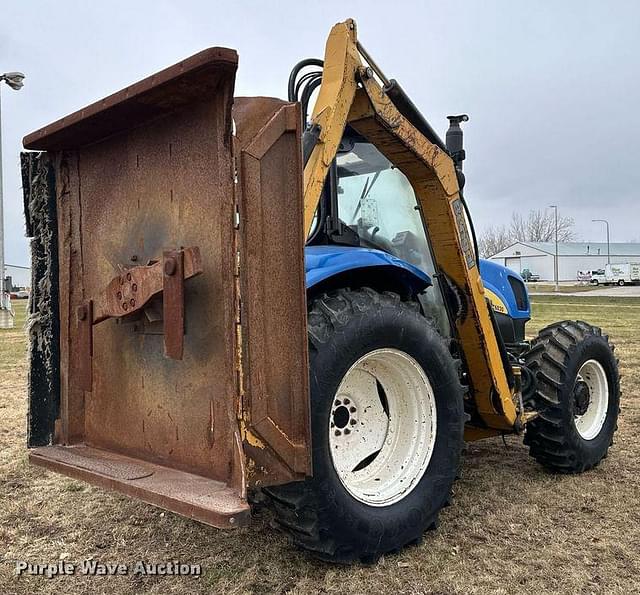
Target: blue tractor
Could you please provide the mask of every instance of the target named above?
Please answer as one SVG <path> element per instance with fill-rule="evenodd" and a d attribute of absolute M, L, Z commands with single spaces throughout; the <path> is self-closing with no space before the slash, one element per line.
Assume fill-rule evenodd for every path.
<path fill-rule="evenodd" d="M 452 116 L 444 143 L 395 80 L 387 78 L 359 41 L 351 18 L 330 30 L 324 60 L 303 59 L 290 74 L 288 100 L 233 97 L 237 53 L 227 48 L 210 48 L 26 137 L 22 164 L 27 222 L 33 253 L 28 443 L 32 462 L 127 494 L 217 527 L 232 529 L 250 521 L 253 498 L 269 502 L 279 524 L 298 545 L 332 562 L 371 561 L 421 539 L 423 532 L 436 525 L 459 470 L 464 441 L 521 433 L 533 458 L 555 473 L 579 473 L 592 468 L 606 456 L 616 428 L 620 396 L 617 360 L 605 333 L 583 321 L 560 321 L 545 328 L 531 341 L 524 338 L 531 305 L 519 274 L 479 257 L 464 194 L 462 128 L 467 116 Z"/>

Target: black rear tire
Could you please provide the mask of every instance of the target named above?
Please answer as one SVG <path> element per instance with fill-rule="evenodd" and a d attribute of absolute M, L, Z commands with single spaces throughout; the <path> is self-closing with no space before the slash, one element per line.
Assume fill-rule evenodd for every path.
<path fill-rule="evenodd" d="M 355 291 L 341 290 L 321 296 L 309 305 L 309 330 L 313 477 L 308 480 L 264 489 L 271 500 L 277 523 L 291 535 L 294 542 L 324 560 L 341 563 L 371 562 L 388 553 L 420 540 L 425 530 L 436 526 L 440 509 L 448 503 L 452 485 L 457 473 L 463 442 L 464 415 L 463 410 L 463 390 L 459 381 L 458 364 L 431 322 L 421 314 L 417 302 L 402 302 L 397 294 L 381 294 L 367 288 Z M 328 422 L 338 387 L 350 367 L 367 353 L 386 348 L 397 349 L 411 356 L 426 374 L 433 390 L 436 406 L 436 436 L 428 466 L 411 491 L 393 504 L 373 506 L 354 498 L 343 485 L 334 466 L 329 446 Z"/>
<path fill-rule="evenodd" d="M 527 424 L 524 442 L 529 446 L 531 455 L 544 466 L 554 471 L 564 473 L 579 473 L 595 467 L 607 454 L 617 427 L 620 394 L 618 362 L 614 354 L 614 348 L 600 329 L 581 321 L 564 321 L 550 325 L 541 331 L 524 357 L 527 366 L 534 372 L 538 387 L 536 393 L 525 406 L 540 412 L 539 416 Z M 584 397 L 576 393 L 581 389 L 578 373 L 582 366 L 591 359 L 597 361 L 605 372 L 608 389 L 608 399 L 604 421 L 597 434 L 588 440 L 577 430 L 576 421 L 581 405 L 579 399 Z M 592 398 L 587 394 L 589 403 Z"/>

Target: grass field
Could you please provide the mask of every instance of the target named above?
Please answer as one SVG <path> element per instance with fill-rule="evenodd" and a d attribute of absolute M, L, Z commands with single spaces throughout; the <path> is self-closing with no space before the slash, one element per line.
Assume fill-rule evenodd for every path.
<path fill-rule="evenodd" d="M 558 293 L 566 293 L 589 292 L 597 289 L 600 287 L 593 285 L 580 285 L 574 284 L 566 285 L 562 284 L 558 286 Z M 526 285 L 529 292 L 555 292 L 555 285 L 546 283 L 534 282 L 536 283 L 527 283 Z"/>
<path fill-rule="evenodd" d="M 619 431 L 609 457 L 596 469 L 582 476 L 558 476 L 545 472 L 528 455 L 519 438 L 494 439 L 467 446 L 461 480 L 455 483 L 453 504 L 442 512 L 440 528 L 426 535 L 423 543 L 369 566 L 337 567 L 317 562 L 292 548 L 283 535 L 271 529 L 269 513 L 259 510 L 251 527 L 226 533 L 28 465 L 25 448 L 26 382 L 26 344 L 22 325 L 24 304 L 18 304 L 18 328 L 0 334 L 0 593 L 236 593 L 482 593 L 640 593 L 640 382 L 636 375 L 640 361 L 640 299 L 542 296 L 535 298 L 530 333 L 555 320 L 575 317 L 603 326 L 611 335 L 621 362 L 623 396 Z M 199 579 L 184 577 L 64 577 L 54 578 L 14 576 L 15 561 L 79 563 L 87 558 L 105 562 L 132 563 L 139 560 L 158 562 L 174 560 L 202 564 L 203 574 Z"/>

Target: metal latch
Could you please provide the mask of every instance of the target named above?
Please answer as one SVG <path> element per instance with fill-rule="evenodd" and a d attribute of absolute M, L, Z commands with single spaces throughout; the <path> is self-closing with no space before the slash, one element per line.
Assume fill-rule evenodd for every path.
<path fill-rule="evenodd" d="M 163 293 L 163 327 L 165 356 L 172 359 L 182 359 L 184 342 L 184 281 L 202 273 L 202 265 L 199 247 L 189 247 L 181 249 L 163 251 L 162 260 L 154 261 L 145 266 L 138 266 L 127 269 L 112 279 L 102 293 L 94 300 L 89 300 L 77 307 L 78 340 L 80 344 L 79 381 L 83 389 L 88 391 L 92 390 L 92 353 L 93 349 L 92 332 L 93 326 L 109 318 L 122 318 L 142 310 L 152 297 Z"/>

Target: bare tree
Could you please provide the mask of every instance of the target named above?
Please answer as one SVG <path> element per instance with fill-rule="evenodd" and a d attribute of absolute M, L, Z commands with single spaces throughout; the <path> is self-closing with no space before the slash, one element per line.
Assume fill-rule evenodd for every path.
<path fill-rule="evenodd" d="M 509 228 L 512 241 L 546 242 L 555 241 L 555 218 L 553 212 L 540 210 L 531 210 L 525 218 L 520 213 L 513 212 Z M 563 216 L 558 218 L 558 241 L 565 242 L 575 239 L 575 233 L 573 229 L 574 221 L 571 217 Z"/>
<path fill-rule="evenodd" d="M 513 212 L 509 225 L 496 225 L 486 228 L 478 237 L 478 248 L 481 256 L 487 258 L 501 251 L 510 245 L 518 241 L 525 242 L 549 242 L 555 240 L 555 218 L 553 212 L 541 210 L 530 210 L 526 217 L 517 212 Z M 558 220 L 558 241 L 563 242 L 574 240 L 576 236 L 574 230 L 574 222 L 571 217 L 561 216 Z"/>
<path fill-rule="evenodd" d="M 496 225 L 485 229 L 478 237 L 478 249 L 481 257 L 487 258 L 503 250 L 513 243 L 509 228 L 504 225 Z"/>

